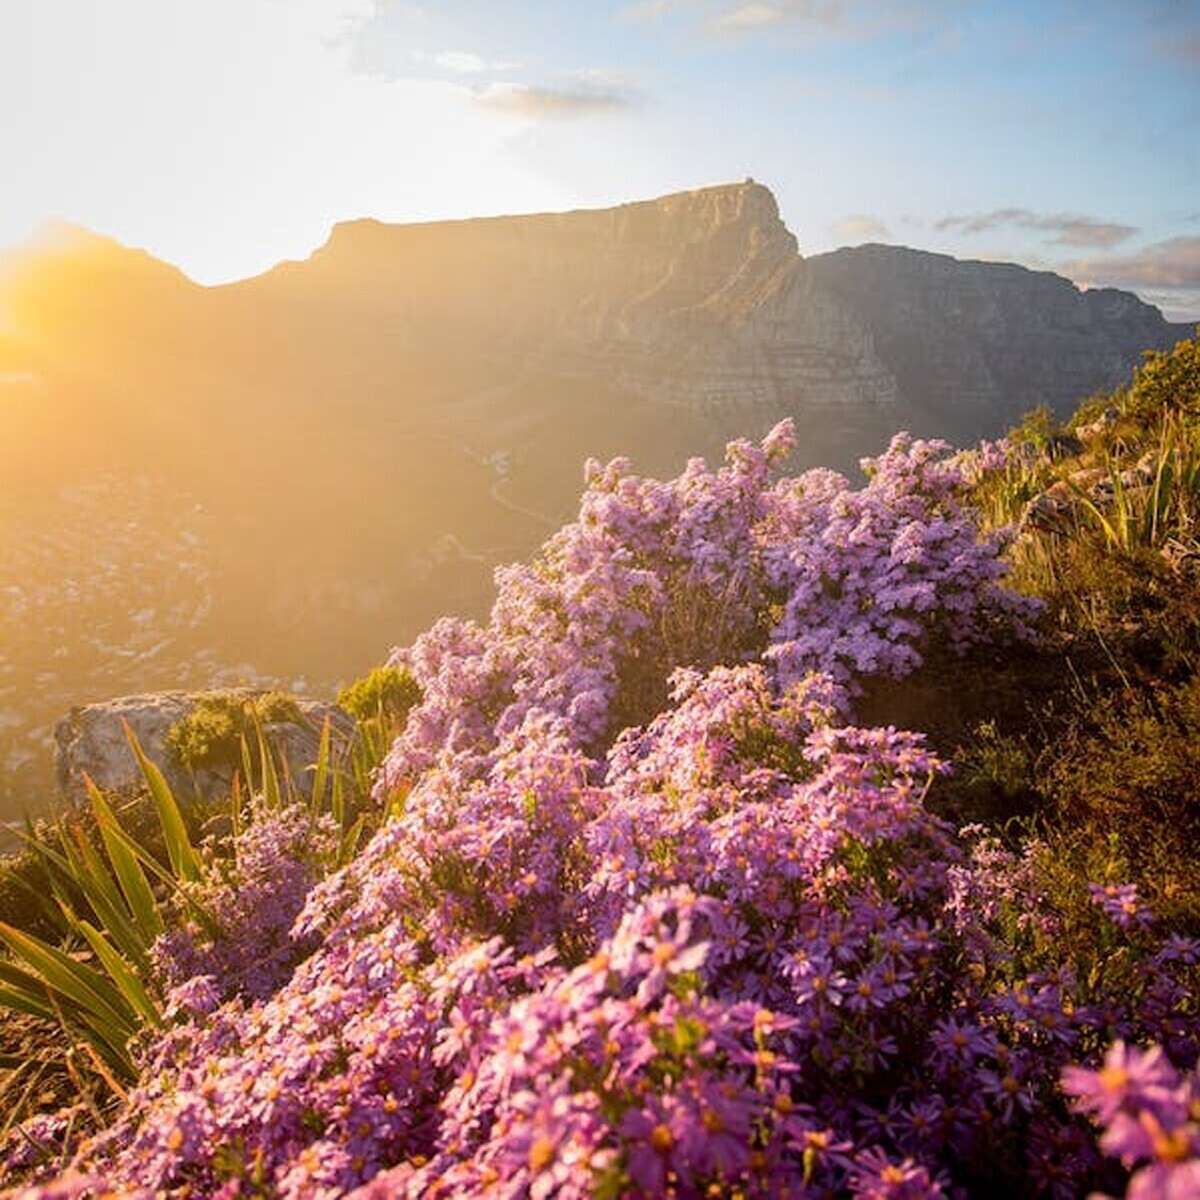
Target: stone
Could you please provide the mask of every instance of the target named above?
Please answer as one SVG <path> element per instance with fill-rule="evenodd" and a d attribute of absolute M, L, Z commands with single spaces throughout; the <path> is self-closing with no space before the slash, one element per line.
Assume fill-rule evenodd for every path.
<path fill-rule="evenodd" d="M 146 756 L 160 768 L 177 798 L 218 794 L 229 787 L 230 775 L 224 771 L 206 768 L 193 772 L 175 760 L 166 739 L 172 726 L 193 711 L 200 701 L 214 693 L 171 691 L 121 697 L 72 709 L 55 727 L 55 770 L 60 797 L 73 804 L 86 801 L 85 774 L 101 791 L 130 795 L 143 789 L 143 779 L 126 734 L 126 726 L 134 733 Z M 335 751 L 346 748 L 354 734 L 353 718 L 332 703 L 296 697 L 301 720 L 265 724 L 264 733 L 300 793 L 311 794 L 312 768 L 316 761 L 324 722 L 329 720 Z M 250 689 L 233 689 L 219 693 L 249 700 L 263 693 Z"/>

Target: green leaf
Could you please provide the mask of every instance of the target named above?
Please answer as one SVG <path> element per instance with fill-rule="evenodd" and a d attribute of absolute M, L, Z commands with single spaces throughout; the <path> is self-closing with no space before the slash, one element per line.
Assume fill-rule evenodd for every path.
<path fill-rule="evenodd" d="M 340 840 L 339 844 L 337 866 L 343 866 L 349 863 L 353 858 L 365 827 L 366 819 L 365 814 L 361 814 L 349 829 L 345 831 Z"/>
<path fill-rule="evenodd" d="M 72 881 L 81 891 L 97 917 L 115 940 L 132 955 L 144 959 L 147 947 L 134 924 L 123 897 L 108 868 L 82 832 L 76 829 L 73 839 L 65 840 L 64 847 L 72 867 Z M 59 903 L 72 928 L 78 929 L 78 921 L 69 897 L 59 896 Z"/>
<path fill-rule="evenodd" d="M 163 1022 L 157 1007 L 146 991 L 137 973 L 108 941 L 100 931 L 85 921 L 80 921 L 78 927 L 128 1005 L 148 1023 L 161 1027 Z"/>
<path fill-rule="evenodd" d="M 54 1020 L 57 1015 L 47 996 L 47 985 L 41 978 L 6 961 L 0 959 L 0 1005 Z"/>
<path fill-rule="evenodd" d="M 324 808 L 326 791 L 330 776 L 331 742 L 331 723 L 328 716 L 323 723 L 313 777 L 311 793 L 310 810 L 314 817 L 318 816 Z"/>
<path fill-rule="evenodd" d="M 133 1014 L 117 990 L 100 973 L 52 946 L 0 921 L 0 939 L 19 960 L 29 965 L 52 989 L 116 1030 L 127 1029 L 130 1035 L 134 1031 Z"/>
<path fill-rule="evenodd" d="M 331 814 L 339 827 L 346 828 L 345 788 L 342 771 L 338 770 L 333 775 L 329 808 Z M 343 858 L 342 862 L 349 861 Z"/>
<path fill-rule="evenodd" d="M 130 837 L 122 830 L 106 800 L 88 777 L 84 776 L 99 829 L 111 864 L 144 948 L 148 949 L 154 940 L 163 932 L 164 924 L 158 905 Z"/>
<path fill-rule="evenodd" d="M 160 769 L 145 754 L 128 722 L 123 722 L 126 735 L 147 785 L 157 810 L 172 867 L 177 877 L 182 881 L 197 882 L 201 877 L 201 865 L 189 838 L 178 804 Z"/>
<path fill-rule="evenodd" d="M 27 895 L 43 916 L 63 933 L 67 931 L 62 912 L 45 893 L 32 886 L 20 873 L 4 866 L 0 866 L 0 878 Z M 10 831 L 22 836 L 20 832 L 10 827 Z"/>
<path fill-rule="evenodd" d="M 262 792 L 264 803 L 268 811 L 277 811 L 281 806 L 281 792 L 273 755 L 264 733 L 263 723 L 256 713 L 254 723 L 262 777 Z"/>
<path fill-rule="evenodd" d="M 37 997 L 45 995 L 45 984 L 41 983 L 40 992 L 30 988 L 0 985 L 0 1006 L 15 1011 L 56 1022 L 59 1015 L 49 1003 Z"/>

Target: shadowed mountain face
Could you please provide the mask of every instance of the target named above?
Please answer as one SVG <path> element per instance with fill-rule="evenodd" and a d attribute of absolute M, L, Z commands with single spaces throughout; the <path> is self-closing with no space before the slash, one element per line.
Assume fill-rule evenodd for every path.
<path fill-rule="evenodd" d="M 717 455 L 730 436 L 758 437 L 785 414 L 797 419 L 800 465 L 850 466 L 900 427 L 962 439 L 998 432 L 1017 415 L 1043 401 L 1062 409 L 1091 391 L 1122 381 L 1144 348 L 1168 346 L 1187 332 L 1126 293 L 1082 293 L 1055 276 L 878 246 L 802 259 L 768 189 L 746 182 L 597 211 L 401 226 L 362 220 L 340 225 L 310 258 L 233 285 L 203 289 L 169 266 L 86 232 L 60 228 L 46 243 L 0 259 L 0 404 L 5 430 L 0 502 L 0 776 L 26 800 L 23 780 L 45 777 L 47 726 L 71 705 L 122 692 L 306 677 L 321 687 L 359 673 L 443 612 L 484 613 L 494 564 L 525 555 L 576 509 L 584 458 L 628 454 L 643 473 L 675 473 L 691 454 Z"/>

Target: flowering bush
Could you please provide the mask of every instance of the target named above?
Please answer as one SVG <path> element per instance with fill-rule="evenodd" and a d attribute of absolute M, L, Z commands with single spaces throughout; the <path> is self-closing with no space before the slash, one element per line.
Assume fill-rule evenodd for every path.
<path fill-rule="evenodd" d="M 1144 1051 L 1118 1040 L 1109 1050 L 1100 1070 L 1069 1067 L 1064 1071 L 1063 1088 L 1075 1098 L 1076 1107 L 1090 1114 L 1105 1128 L 1100 1143 L 1105 1152 L 1120 1159 L 1126 1168 L 1136 1168 L 1126 1195 L 1132 1200 L 1146 1200 L 1151 1197 L 1184 1197 L 1200 1195 L 1200 1074 L 1181 1074 L 1165 1057 L 1160 1046 Z"/>
<path fill-rule="evenodd" d="M 776 685 L 787 686 L 814 672 L 827 674 L 849 699 L 861 678 L 879 673 L 900 677 L 921 664 L 923 648 L 937 638 L 960 650 L 996 634 L 1027 636 L 1035 603 L 1001 587 L 1000 539 L 981 539 L 973 518 L 957 499 L 967 466 L 945 456 L 948 446 L 897 435 L 882 457 L 863 461 L 870 481 L 856 492 L 834 472 L 818 470 L 772 483 L 772 473 L 794 443 L 790 423 L 782 423 L 758 446 L 736 441 L 716 472 L 697 458 L 672 482 L 637 478 L 620 458 L 602 469 L 592 462 L 578 520 L 555 534 L 532 563 L 497 571 L 498 596 L 486 629 L 467 621 L 444 619 L 392 660 L 410 670 L 424 696 L 385 763 L 384 791 L 414 779 L 436 762 L 455 768 L 458 779 L 484 775 L 498 744 L 534 711 L 560 717 L 570 744 L 595 755 L 623 728 L 644 723 L 665 705 L 672 671 L 766 660 Z"/>
<path fill-rule="evenodd" d="M 190 889 L 189 899 L 199 904 L 185 904 L 174 927 L 158 939 L 151 951 L 159 978 L 168 991 L 182 989 L 175 1000 L 193 1006 L 201 996 L 227 998 L 238 992 L 254 998 L 266 997 L 285 979 L 304 945 L 291 937 L 291 928 L 309 892 L 335 858 L 340 830 L 329 815 L 315 816 L 304 803 L 293 803 L 274 810 L 255 799 L 246 826 L 234 840 L 232 856 L 208 865 L 206 878 Z M 198 908 L 208 918 L 207 929 L 193 914 Z"/>
<path fill-rule="evenodd" d="M 287 954 L 252 921 L 272 874 L 245 862 L 242 899 L 229 898 L 228 947 L 168 940 L 159 955 L 178 1002 L 177 1024 L 145 1047 L 141 1079 L 116 1122 L 77 1152 L 75 1167 L 108 1185 L 179 1195 L 514 1197 L 1081 1195 L 1108 1182 L 1107 1148 L 1059 1085 L 1070 1063 L 1097 1063 L 1111 1041 L 1159 1043 L 1181 1068 L 1196 1064 L 1199 944 L 1162 935 L 1134 889 L 1107 881 L 1085 902 L 1089 935 L 1066 937 L 1068 916 L 1048 909 L 1032 852 L 1016 853 L 975 829 L 957 833 L 922 803 L 942 764 L 917 733 L 854 724 L 852 698 L 866 675 L 910 671 L 935 637 L 958 649 L 987 636 L 1025 632 L 1030 606 L 1002 589 L 996 543 L 979 541 L 955 494 L 957 472 L 932 445 L 897 438 L 858 493 L 826 471 L 770 484 L 787 430 L 754 447 L 738 443 L 717 473 L 696 462 L 669 484 L 632 478 L 620 463 L 592 473 L 579 520 L 555 536 L 532 566 L 504 571 L 489 626 L 444 620 L 396 658 L 418 681 L 422 696 L 378 783 L 392 815 L 352 862 L 326 878 L 296 876 Z M 251 984 L 245 965 L 259 956 L 270 970 Z M 295 832 L 282 814 L 272 836 L 287 845 Z"/>

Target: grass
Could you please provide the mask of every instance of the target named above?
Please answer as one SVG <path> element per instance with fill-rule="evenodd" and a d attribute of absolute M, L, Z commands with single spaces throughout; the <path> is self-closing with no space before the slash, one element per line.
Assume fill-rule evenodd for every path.
<path fill-rule="evenodd" d="M 1010 549 L 1011 583 L 1046 602 L 1041 648 L 1027 669 L 1028 700 L 1013 706 L 999 697 L 990 716 L 985 698 L 958 697 L 960 709 L 977 715 L 977 724 L 960 732 L 953 751 L 958 776 L 946 789 L 960 810 L 987 794 L 982 813 L 999 827 L 1014 817 L 1033 818 L 1062 878 L 1085 878 L 1099 868 L 1095 848 L 1118 846 L 1121 867 L 1175 928 L 1200 933 L 1200 880 L 1194 850 L 1200 830 L 1200 766 L 1194 748 L 1200 744 L 1200 354 L 1200 339 L 1181 343 L 1170 353 L 1149 355 L 1127 388 L 1093 398 L 1061 426 L 1040 411 L 1010 435 L 1016 449 L 1003 468 L 982 478 L 969 495 L 987 528 L 1018 527 Z M 1049 493 L 1055 502 L 1051 521 L 1039 516 L 1038 500 Z M 970 692 L 971 671 L 959 677 Z"/>
<path fill-rule="evenodd" d="M 239 737 L 238 763 L 228 798 L 227 835 L 201 843 L 192 835 L 183 805 L 127 726 L 126 733 L 144 779 L 145 801 L 124 814 L 154 811 L 154 837 L 142 837 L 89 780 L 87 813 L 68 812 L 47 823 L 18 832 L 26 848 L 16 863 L 0 868 L 7 894 L 19 900 L 0 923 L 0 1009 L 8 1009 L 7 1037 L 0 1037 L 0 1097 L 6 1097 L 8 1125 L 44 1107 L 46 1080 L 60 1101 L 71 1095 L 88 1098 L 95 1117 L 138 1076 L 132 1046 L 145 1027 L 161 1027 L 166 1019 L 152 964 L 151 947 L 179 912 L 215 933 L 212 918 L 195 898 L 195 887 L 217 861 L 236 857 L 246 797 L 244 779 L 253 780 L 267 809 L 305 801 L 313 815 L 331 814 L 343 832 L 332 868 L 349 861 L 372 818 L 368 800 L 373 773 L 401 726 L 411 704 L 393 705 L 394 692 L 375 690 L 380 702 L 361 719 L 352 745 L 336 750 L 329 721 L 324 725 L 306 801 L 293 780 L 280 773 L 270 741 L 256 713 Z"/>

